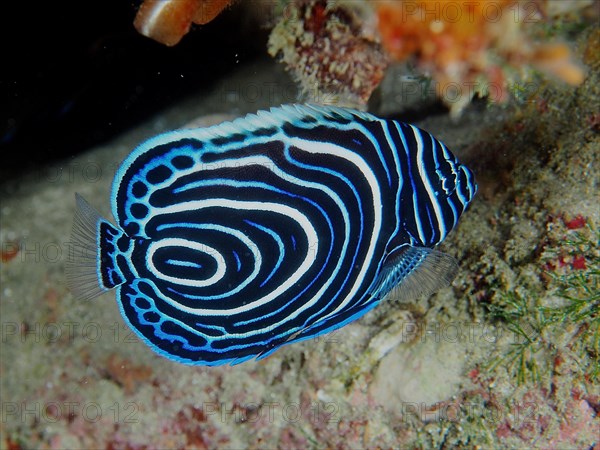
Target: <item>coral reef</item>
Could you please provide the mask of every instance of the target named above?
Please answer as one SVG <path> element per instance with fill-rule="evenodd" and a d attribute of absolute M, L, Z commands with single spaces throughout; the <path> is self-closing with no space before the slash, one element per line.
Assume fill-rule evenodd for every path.
<path fill-rule="evenodd" d="M 165 45 L 170 46 L 176 45 L 189 30 L 192 23 L 199 24 L 205 24 L 211 21 L 221 13 L 233 0 L 144 0 L 138 11 L 134 21 L 134 26 L 139 33 Z"/>
<path fill-rule="evenodd" d="M 575 10 L 571 2 L 520 2 L 516 0 L 457 2 L 450 0 L 428 1 L 403 1 L 375 2 L 382 43 L 393 58 L 399 62 L 414 58 L 419 71 L 429 75 L 437 84 L 437 93 L 456 116 L 467 105 L 475 94 L 488 95 L 492 100 L 503 101 L 508 98 L 510 86 L 517 80 L 519 70 L 532 66 L 573 85 L 579 85 L 583 80 L 584 73 L 582 67 L 574 61 L 568 46 L 563 43 L 537 43 L 529 33 L 530 26 L 553 14 L 571 12 Z M 579 8 L 589 5 L 589 2 L 580 2 L 575 5 Z M 557 3 L 568 9 L 559 9 Z"/>
<path fill-rule="evenodd" d="M 453 116 L 457 117 L 475 96 L 485 96 L 493 102 L 505 102 L 524 83 L 535 80 L 537 70 L 574 86 L 581 84 L 585 74 L 582 64 L 575 59 L 564 38 L 578 26 L 598 20 L 598 12 L 592 0 L 527 2 L 512 0 L 456 2 L 451 0 L 386 0 L 366 2 L 311 0 L 290 0 L 270 35 L 268 51 L 285 64 L 300 85 L 305 99 L 320 103 L 338 103 L 363 109 L 390 63 L 408 63 L 410 68 L 406 75 L 416 71 L 418 76 L 433 80 L 436 95 L 448 106 Z"/>
<path fill-rule="evenodd" d="M 303 97 L 313 102 L 324 104 L 332 103 L 364 109 L 367 101 L 384 76 L 384 72 L 388 64 L 388 59 L 373 35 L 368 32 L 363 26 L 362 10 L 356 8 L 363 6 L 356 2 L 339 3 L 334 5 L 322 0 L 294 0 L 288 4 L 284 14 L 271 32 L 268 49 L 270 55 L 275 56 L 286 65 L 300 85 Z"/>

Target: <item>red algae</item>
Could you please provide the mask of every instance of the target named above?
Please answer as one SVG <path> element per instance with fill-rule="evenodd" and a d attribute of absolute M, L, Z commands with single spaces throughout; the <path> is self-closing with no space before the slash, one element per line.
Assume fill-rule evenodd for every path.
<path fill-rule="evenodd" d="M 569 229 L 571 230 L 583 228 L 586 224 L 587 222 L 585 218 L 581 215 L 578 215 L 571 220 L 565 221 L 565 226 Z"/>
<path fill-rule="evenodd" d="M 574 269 L 579 270 L 584 270 L 587 268 L 586 263 L 585 257 L 582 255 L 578 255 L 573 258 L 573 259 L 571 263 L 571 267 Z"/>

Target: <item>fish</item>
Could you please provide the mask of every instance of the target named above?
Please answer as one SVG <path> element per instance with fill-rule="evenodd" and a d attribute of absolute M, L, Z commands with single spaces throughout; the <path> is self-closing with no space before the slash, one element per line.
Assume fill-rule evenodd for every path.
<path fill-rule="evenodd" d="M 454 257 L 435 249 L 455 226 L 478 192 L 473 172 L 460 162 L 440 140 L 413 125 L 348 108 L 307 104 L 285 104 L 206 128 L 180 129 L 152 137 L 133 150 L 116 171 L 110 201 L 114 224 L 104 218 L 77 193 L 71 240 L 74 253 L 67 266 L 67 281 L 75 297 L 88 300 L 113 289 L 124 321 L 156 353 L 179 363 L 210 366 L 264 358 L 285 345 L 324 335 L 358 319 L 383 300 L 407 302 L 449 285 L 459 269 Z"/>

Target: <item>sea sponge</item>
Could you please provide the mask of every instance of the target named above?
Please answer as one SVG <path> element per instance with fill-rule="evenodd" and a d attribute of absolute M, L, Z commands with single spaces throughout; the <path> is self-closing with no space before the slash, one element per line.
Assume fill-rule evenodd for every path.
<path fill-rule="evenodd" d="M 300 85 L 302 96 L 311 101 L 323 104 L 333 103 L 363 109 L 372 92 L 380 82 L 389 63 L 389 59 L 374 36 L 364 25 L 364 18 L 360 17 L 362 2 L 339 2 L 334 5 L 323 0 L 293 0 L 288 4 L 284 14 L 271 32 L 268 47 L 269 54 L 277 57 L 284 63 Z"/>

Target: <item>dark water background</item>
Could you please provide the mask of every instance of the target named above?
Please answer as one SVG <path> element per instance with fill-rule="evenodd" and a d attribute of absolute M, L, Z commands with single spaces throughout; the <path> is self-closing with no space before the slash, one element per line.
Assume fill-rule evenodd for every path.
<path fill-rule="evenodd" d="M 234 5 L 209 24 L 202 26 L 195 25 L 179 44 L 170 48 L 142 36 L 133 28 L 133 21 L 140 2 L 112 1 L 86 3 L 66 2 L 7 2 L 0 33 L 4 34 L 0 46 L 3 61 L 0 75 L 0 150 L 4 156 L 1 164 L 0 179 L 13 178 L 32 167 L 74 154 L 107 140 L 169 105 L 200 90 L 208 90 L 214 82 L 240 65 L 266 54 L 267 31 L 239 5 Z"/>

